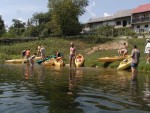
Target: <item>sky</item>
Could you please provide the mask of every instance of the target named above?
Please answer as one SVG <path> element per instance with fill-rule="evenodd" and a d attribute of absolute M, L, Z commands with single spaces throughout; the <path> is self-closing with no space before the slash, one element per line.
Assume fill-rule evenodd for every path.
<path fill-rule="evenodd" d="M 24 22 L 25 22 L 30 18 L 32 18 L 33 14 L 37 12 L 39 12 L 37 13 L 43 12 L 43 13 L 48 11 L 48 6 L 47 8 L 48 0 L 0 0 L 0 14 L 5 23 L 5 25 L 10 26 L 12 23 L 12 19 L 18 19 Z M 79 17 L 79 21 L 82 23 L 86 23 L 89 19 L 93 18 L 97 18 L 105 16 L 113 15 L 115 13 L 120 10 L 132 9 L 137 7 L 139 5 L 143 4 L 150 3 L 150 0 L 89 0 L 89 4 L 86 8 L 86 10 L 85 14 Z"/>

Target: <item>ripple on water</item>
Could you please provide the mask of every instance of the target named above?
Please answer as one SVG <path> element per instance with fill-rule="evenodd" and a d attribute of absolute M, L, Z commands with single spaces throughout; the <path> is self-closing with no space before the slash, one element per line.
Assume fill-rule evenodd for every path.
<path fill-rule="evenodd" d="M 135 106 L 136 107 L 139 107 L 140 105 L 129 101 L 127 100 L 123 100 L 125 99 L 108 93 L 105 93 L 102 91 L 88 87 L 80 87 L 81 90 L 80 91 L 78 94 L 78 96 L 75 100 L 75 102 L 78 102 L 79 104 L 78 108 L 83 109 L 84 112 L 87 113 L 97 113 L 101 112 L 103 113 L 112 112 L 116 113 L 117 112 L 134 111 Z M 141 111 L 135 110 L 139 112 Z"/>
<path fill-rule="evenodd" d="M 49 102 L 45 100 L 44 96 L 37 95 L 36 93 L 31 90 L 28 89 L 24 87 L 20 87 L 20 89 L 19 90 L 16 86 L 16 84 L 11 84 L 3 83 L 5 84 L 0 84 L 0 88 L 2 92 L 2 94 L 0 96 L 0 113 L 25 113 L 33 111 L 31 112 L 34 113 L 48 113 L 49 103 Z"/>

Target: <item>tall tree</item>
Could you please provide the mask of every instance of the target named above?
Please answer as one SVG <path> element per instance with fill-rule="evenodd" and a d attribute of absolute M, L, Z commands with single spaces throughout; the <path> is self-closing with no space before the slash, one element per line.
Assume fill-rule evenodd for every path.
<path fill-rule="evenodd" d="M 2 19 L 1 15 L 0 18 L 0 36 L 1 36 L 6 32 L 4 22 Z"/>
<path fill-rule="evenodd" d="M 25 27 L 26 23 L 21 21 L 17 19 L 14 19 L 12 20 L 13 24 L 14 25 L 10 26 L 8 33 L 9 32 L 10 35 L 11 33 L 11 36 L 16 37 L 21 37 L 25 30 Z"/>
<path fill-rule="evenodd" d="M 67 36 L 80 34 L 79 33 L 81 29 L 80 28 L 80 24 L 78 19 L 83 13 L 84 15 L 85 9 L 85 8 L 88 4 L 88 0 L 49 0 L 48 7 L 49 7 L 49 11 L 50 11 L 52 15 L 51 16 L 51 28 L 54 34 L 57 35 L 63 35 Z"/>

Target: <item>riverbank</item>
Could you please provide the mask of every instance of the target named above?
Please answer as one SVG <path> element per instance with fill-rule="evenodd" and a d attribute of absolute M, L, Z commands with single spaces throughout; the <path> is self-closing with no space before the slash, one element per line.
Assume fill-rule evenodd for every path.
<path fill-rule="evenodd" d="M 70 42 L 74 42 L 75 45 L 77 49 L 77 53 L 83 54 L 83 55 L 85 58 L 85 66 L 88 67 L 102 67 L 113 68 L 117 68 L 120 62 L 115 62 L 108 65 L 104 64 L 106 63 L 98 62 L 98 58 L 103 57 L 116 56 L 118 55 L 117 50 L 121 48 L 123 43 L 125 42 L 128 43 L 129 53 L 130 55 L 133 45 L 137 45 L 138 48 L 141 52 L 141 56 L 140 60 L 139 69 L 145 71 L 149 71 L 150 69 L 150 64 L 146 64 L 146 54 L 144 54 L 144 50 L 146 43 L 146 39 L 107 39 L 105 38 L 98 41 L 100 42 L 96 42 L 91 39 L 87 39 L 87 41 L 84 39 L 76 38 L 76 40 L 73 38 L 68 39 L 64 38 L 46 38 L 46 39 L 35 41 L 30 42 L 18 43 L 10 45 L 1 45 L 0 48 L 0 61 L 2 64 L 5 60 L 10 59 L 20 58 L 21 56 L 21 51 L 27 48 L 30 48 L 31 50 L 31 54 L 32 54 L 37 51 L 37 47 L 39 44 L 43 45 L 46 49 L 47 56 L 48 55 L 50 55 L 58 51 L 62 52 L 64 55 L 66 65 L 68 62 Z"/>

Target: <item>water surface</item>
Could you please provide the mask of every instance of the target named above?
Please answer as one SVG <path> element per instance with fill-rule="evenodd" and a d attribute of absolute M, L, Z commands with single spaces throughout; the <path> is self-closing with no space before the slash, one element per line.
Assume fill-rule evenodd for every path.
<path fill-rule="evenodd" d="M 60 68 L 56 67 L 50 67 L 36 66 L 32 68 L 26 65 L 0 65 L 0 113 L 26 113 L 30 112 L 33 113 L 134 113 L 132 112 L 141 113 L 149 113 L 150 109 L 150 73 L 145 73 L 139 72 L 137 81 L 131 83 L 131 71 L 120 71 L 118 72 L 114 69 L 85 68 L 80 68 L 76 70 L 74 69 L 70 69 L 67 67 Z"/>

